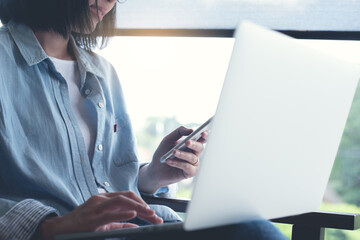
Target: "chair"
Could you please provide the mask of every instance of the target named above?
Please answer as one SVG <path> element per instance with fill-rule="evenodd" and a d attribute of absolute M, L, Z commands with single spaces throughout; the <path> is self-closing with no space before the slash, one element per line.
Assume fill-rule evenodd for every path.
<path fill-rule="evenodd" d="M 356 230 L 360 228 L 360 214 L 354 213 L 348 213 L 328 212 L 318 211 L 316 212 L 312 212 L 299 215 L 280 218 L 275 219 L 271 219 L 272 222 L 277 223 L 292 224 L 292 240 L 325 240 L 325 228 L 339 229 L 348 230 Z M 145 201 L 149 204 L 158 204 L 167 206 L 171 208 L 177 212 L 185 212 L 189 200 L 172 199 L 168 198 L 163 198 L 148 196 L 142 196 Z"/>

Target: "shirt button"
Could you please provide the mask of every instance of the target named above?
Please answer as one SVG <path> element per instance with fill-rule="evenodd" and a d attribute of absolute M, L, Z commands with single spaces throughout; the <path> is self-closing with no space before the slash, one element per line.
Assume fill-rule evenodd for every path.
<path fill-rule="evenodd" d="M 103 108 L 104 106 L 104 104 L 100 102 L 99 101 L 98 106 L 99 108 Z"/>
<path fill-rule="evenodd" d="M 108 187 L 111 185 L 107 182 L 104 182 L 104 185 Z"/>
<path fill-rule="evenodd" d="M 98 145 L 98 150 L 101 151 L 103 150 L 103 145 L 101 144 Z"/>
<path fill-rule="evenodd" d="M 89 95 L 91 92 L 91 90 L 90 89 L 86 89 L 85 91 L 85 95 Z"/>

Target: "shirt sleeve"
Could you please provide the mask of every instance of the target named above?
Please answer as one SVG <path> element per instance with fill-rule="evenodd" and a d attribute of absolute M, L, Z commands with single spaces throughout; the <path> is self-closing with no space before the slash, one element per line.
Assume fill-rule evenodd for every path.
<path fill-rule="evenodd" d="M 0 217 L 0 239 L 30 239 L 35 232 L 40 222 L 47 216 L 51 214 L 59 215 L 56 209 L 44 205 L 38 201 L 31 199 L 27 199 L 17 203 L 9 201 L 4 199 L 0 199 L 0 207 L 3 211 L 3 207 L 7 207 L 13 205 L 5 214 Z"/>

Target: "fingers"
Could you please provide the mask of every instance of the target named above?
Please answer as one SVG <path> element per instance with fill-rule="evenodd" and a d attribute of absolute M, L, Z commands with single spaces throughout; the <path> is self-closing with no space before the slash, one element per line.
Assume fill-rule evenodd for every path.
<path fill-rule="evenodd" d="M 143 219 L 153 224 L 159 224 L 164 221 L 156 215 L 154 210 L 150 209 L 148 205 L 137 195 L 135 193 L 128 191 L 130 192 L 105 193 L 94 196 L 73 211 L 66 215 L 52 219 L 55 221 L 49 235 L 53 235 L 65 233 L 87 231 L 92 231 L 103 228 L 112 227 L 122 227 L 118 224 L 113 226 L 113 222 L 126 221 L 138 217 Z M 126 224 L 122 226 L 134 226 Z"/>
<path fill-rule="evenodd" d="M 189 135 L 194 130 L 186 128 L 182 126 L 176 129 L 165 137 L 164 140 L 165 141 L 172 144 L 174 143 L 182 137 L 185 136 Z"/>
<path fill-rule="evenodd" d="M 202 152 L 204 148 L 204 144 L 205 140 L 206 139 L 202 138 L 197 141 L 191 140 L 186 141 L 186 147 L 192 150 L 197 156 Z"/>
<path fill-rule="evenodd" d="M 96 211 L 99 213 L 104 213 L 104 219 L 112 219 L 112 217 L 118 217 L 123 219 L 115 219 L 112 221 L 119 220 L 129 220 L 128 215 L 126 215 L 133 211 L 136 215 L 131 217 L 133 218 L 136 216 L 143 219 L 151 223 L 156 224 L 162 223 L 162 219 L 158 217 L 155 213 L 155 211 L 150 208 L 139 196 L 132 192 L 122 192 L 121 194 L 117 193 L 113 193 L 103 194 L 109 199 L 103 202 L 97 206 Z M 108 211 L 111 214 L 107 214 Z"/>
<path fill-rule="evenodd" d="M 174 153 L 175 159 L 169 159 L 172 160 L 187 163 L 195 166 L 196 165 L 197 165 L 199 161 L 199 157 L 198 157 L 197 153 L 183 151 L 177 150 L 175 150 Z"/>
<path fill-rule="evenodd" d="M 193 165 L 188 162 L 171 159 L 169 159 L 165 162 L 170 166 L 182 170 L 184 177 L 185 178 L 189 178 L 195 176 L 196 173 L 198 168 L 198 165 Z"/>
<path fill-rule="evenodd" d="M 183 150 L 174 150 L 174 152 L 173 153 L 177 160 L 178 159 L 187 162 L 193 165 L 195 165 L 198 163 L 199 159 L 198 157 L 203 150 L 204 148 L 204 144 L 198 141 L 190 140 L 189 139 L 186 143 L 187 150 L 181 151 Z M 187 151 L 190 149 L 192 151 Z"/>
<path fill-rule="evenodd" d="M 197 140 L 189 140 L 185 143 L 187 148 L 191 150 L 198 156 L 204 149 L 204 145 L 206 141 L 208 134 L 206 131 L 201 133 L 201 137 Z"/>
<path fill-rule="evenodd" d="M 129 198 L 133 199 L 133 200 L 138 202 L 139 203 L 147 206 L 147 203 L 139 196 L 133 192 L 129 191 L 125 191 L 120 193 L 119 192 L 107 193 L 101 194 L 107 197 L 114 197 L 119 196 L 119 194 L 126 196 Z"/>
<path fill-rule="evenodd" d="M 124 223 L 112 222 L 114 223 L 110 223 L 97 228 L 97 229 L 94 230 L 97 231 L 106 231 L 119 229 L 124 228 L 133 228 L 138 227 L 138 225 L 130 223 Z"/>
<path fill-rule="evenodd" d="M 106 225 L 113 222 L 120 221 L 126 221 L 134 218 L 137 216 L 137 212 L 135 211 L 122 211 L 120 212 L 110 212 L 102 214 L 99 214 L 92 222 L 94 226 L 95 229 L 96 227 L 97 226 Z"/>
<path fill-rule="evenodd" d="M 208 135 L 208 132 L 207 131 L 203 131 L 205 132 L 202 132 L 202 136 L 201 137 L 198 141 L 198 142 L 205 143 L 207 139 Z"/>
<path fill-rule="evenodd" d="M 199 156 L 201 152 L 202 152 L 204 148 L 204 144 L 208 135 L 208 134 L 205 130 L 202 134 L 202 135 L 200 139 L 196 141 L 192 140 L 188 140 L 186 143 L 186 147 L 192 151 L 188 152 L 188 151 L 175 150 L 174 153 L 175 159 L 167 159 L 166 162 L 169 166 L 180 169 L 182 171 L 184 178 L 188 178 L 193 177 L 197 173 L 199 162 Z"/>

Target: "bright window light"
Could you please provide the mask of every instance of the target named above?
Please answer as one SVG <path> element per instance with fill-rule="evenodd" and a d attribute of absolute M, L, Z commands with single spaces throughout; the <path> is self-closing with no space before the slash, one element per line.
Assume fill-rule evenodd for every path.
<path fill-rule="evenodd" d="M 104 50 L 98 51 L 113 64 L 119 75 L 123 88 L 128 108 L 137 137 L 140 161 L 150 161 L 154 150 L 164 135 L 176 127 L 166 128 L 164 124 L 164 119 L 175 119 L 180 124 L 196 123 L 200 124 L 214 114 L 230 58 L 234 40 L 230 38 L 193 38 L 159 37 L 115 37 Z M 339 202 L 343 201 L 354 204 L 352 199 L 340 199 L 337 191 L 347 191 L 349 197 L 353 196 L 351 188 L 354 182 L 353 178 L 343 179 L 348 175 L 358 176 L 359 170 L 350 166 L 357 166 L 356 161 L 360 147 L 354 148 L 357 143 L 353 140 L 354 136 L 360 136 L 360 131 L 353 133 L 351 126 L 345 132 L 335 165 L 326 196 L 326 202 Z M 360 41 L 302 40 L 298 40 L 309 46 L 351 62 L 360 63 Z M 181 183 L 178 197 L 191 197 L 191 183 L 186 181 Z M 331 210 L 340 211 L 346 211 L 342 205 L 338 208 L 331 206 Z M 360 122 L 360 110 L 359 114 L 355 114 L 353 122 Z M 149 118 L 154 124 L 153 128 L 149 128 Z"/>
<path fill-rule="evenodd" d="M 226 72 L 232 49 L 233 39 L 206 38 L 136 37 L 116 37 L 110 42 L 109 46 L 99 53 L 104 56 L 115 66 L 124 90 L 127 104 L 135 129 L 139 129 L 148 116 L 169 117 L 175 117 L 183 124 L 194 122 L 202 123 L 214 114 L 217 102 Z"/>

